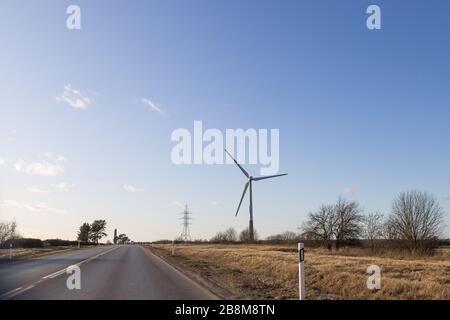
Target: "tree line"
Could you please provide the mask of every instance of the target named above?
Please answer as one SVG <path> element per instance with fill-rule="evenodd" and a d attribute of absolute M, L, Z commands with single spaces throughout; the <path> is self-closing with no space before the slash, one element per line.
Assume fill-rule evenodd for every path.
<path fill-rule="evenodd" d="M 241 231 L 238 235 L 235 229 L 233 228 L 229 228 L 223 232 L 219 232 L 214 236 L 210 239 L 210 242 L 220 243 L 235 242 L 239 241 L 242 242 L 249 242 L 250 240 L 250 233 L 248 228 L 245 229 Z M 258 231 L 254 230 L 254 241 L 258 241 L 259 237 L 257 232 Z"/>
<path fill-rule="evenodd" d="M 390 247 L 405 248 L 411 251 L 429 250 L 435 246 L 442 235 L 444 225 L 442 208 L 436 198 L 427 192 L 410 191 L 401 193 L 392 203 L 391 212 L 386 216 L 377 212 L 364 213 L 358 202 L 350 201 L 340 197 L 335 204 L 323 204 L 315 211 L 308 214 L 307 218 L 300 227 L 300 233 L 289 231 L 267 237 L 265 241 L 276 242 L 314 241 L 320 243 L 329 249 L 339 249 L 342 245 L 353 244 L 360 244 L 363 239 L 373 250 L 379 242 L 388 243 Z M 244 230 L 238 235 L 232 227 L 222 232 L 218 232 L 210 241 L 218 243 L 243 242 L 249 242 L 248 228 Z M 256 233 L 255 240 L 259 239 Z"/>
<path fill-rule="evenodd" d="M 77 234 L 77 240 L 78 240 L 84 243 L 91 243 L 98 244 L 101 239 L 107 235 L 105 231 L 107 223 L 106 220 L 95 220 L 90 224 L 86 222 L 81 225 Z M 120 234 L 116 236 L 113 240 L 114 244 L 127 244 L 131 242 L 131 239 L 125 234 Z"/>
<path fill-rule="evenodd" d="M 106 224 L 107 226 L 106 220 L 95 220 L 90 224 L 86 222 L 82 224 L 79 228 L 79 230 L 77 236 L 77 240 L 78 240 L 84 243 L 88 243 L 91 242 L 95 244 L 98 244 L 99 240 L 100 240 L 107 235 L 105 231 L 106 229 Z"/>
<path fill-rule="evenodd" d="M 117 244 L 127 244 L 131 242 L 131 239 L 125 234 L 120 234 L 116 237 L 115 242 Z"/>
<path fill-rule="evenodd" d="M 410 251 L 426 250 L 432 247 L 442 235 L 443 226 L 443 211 L 436 198 L 427 192 L 411 191 L 402 193 L 393 201 L 390 214 L 387 216 L 373 211 L 365 215 L 357 202 L 339 198 L 335 204 L 321 206 L 314 212 L 309 213 L 308 218 L 301 227 L 303 239 L 320 240 L 330 249 L 333 243 L 337 250 L 345 242 L 361 239 L 367 240 L 373 249 L 378 240 L 388 240 L 394 245 L 407 247 Z"/>
<path fill-rule="evenodd" d="M 9 222 L 0 221 L 0 248 L 9 248 L 10 244 L 15 248 L 34 248 L 53 247 L 64 246 L 64 247 L 77 245 L 77 241 L 64 240 L 58 239 L 46 239 L 44 240 L 32 238 L 24 238 L 17 230 L 18 226 L 17 221 L 13 220 Z"/>

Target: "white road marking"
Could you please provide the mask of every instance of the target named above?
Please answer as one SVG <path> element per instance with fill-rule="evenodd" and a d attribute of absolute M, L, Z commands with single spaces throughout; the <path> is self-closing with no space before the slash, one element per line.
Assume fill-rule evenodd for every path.
<path fill-rule="evenodd" d="M 2 295 L 0 299 L 5 300 L 7 300 L 13 298 L 15 296 L 31 289 L 35 286 L 33 285 L 31 285 L 27 287 L 22 289 L 22 287 L 15 289 L 6 294 L 5 295 L 5 296 Z"/>
<path fill-rule="evenodd" d="M 4 293 L 5 294 L 0 295 L 0 300 L 4 299 L 4 297 L 6 297 L 11 294 L 13 294 L 13 293 L 18 291 L 22 289 L 22 287 L 18 287 L 20 288 L 17 288 L 8 292 Z"/>
<path fill-rule="evenodd" d="M 43 280 L 47 279 L 51 279 L 66 272 L 66 268 L 63 269 L 49 275 L 42 277 Z"/>
<path fill-rule="evenodd" d="M 35 282 L 23 289 L 20 287 L 0 295 L 0 300 L 8 300 L 20 294 L 33 288 L 38 284 L 43 282 L 43 281 L 48 279 L 52 279 L 62 274 L 66 273 L 67 268 L 63 269 L 43 277 L 39 280 Z M 84 263 L 92 261 L 110 252 L 119 248 L 119 245 L 108 250 L 89 258 L 82 261 L 74 265 L 78 266 L 82 265 Z"/>
<path fill-rule="evenodd" d="M 108 250 L 89 258 L 82 261 L 74 265 L 77 266 L 79 266 L 78 267 L 87 262 L 93 261 L 94 260 L 114 250 L 118 248 L 119 247 L 115 247 Z M 46 276 L 42 277 L 43 280 L 48 279 L 52 279 L 62 274 L 66 273 L 67 267 L 65 268 L 60 270 L 56 272 Z"/>

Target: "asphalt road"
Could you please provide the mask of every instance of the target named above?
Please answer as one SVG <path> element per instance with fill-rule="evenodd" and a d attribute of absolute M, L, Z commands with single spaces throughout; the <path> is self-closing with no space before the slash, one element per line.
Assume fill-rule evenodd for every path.
<path fill-rule="evenodd" d="M 160 300 L 173 299 L 216 299 L 214 295 L 194 282 L 146 249 L 136 245 L 127 246 L 105 246 L 96 248 L 82 249 L 69 252 L 51 255 L 35 259 L 0 263 L 0 299 L 89 299 L 156 299 Z M 67 281 L 73 274 L 66 273 L 66 268 L 72 265 L 78 265 L 80 269 L 81 289 L 68 290 Z"/>

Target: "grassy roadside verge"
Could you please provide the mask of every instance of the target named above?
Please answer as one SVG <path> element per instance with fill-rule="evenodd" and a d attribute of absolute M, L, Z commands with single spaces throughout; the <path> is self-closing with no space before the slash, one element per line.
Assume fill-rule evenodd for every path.
<path fill-rule="evenodd" d="M 306 248 L 305 269 L 306 275 L 307 299 L 450 299 L 450 249 L 446 248 L 438 257 L 401 259 L 389 257 L 380 257 L 332 253 L 319 249 Z M 194 273 L 202 278 L 230 291 L 234 297 L 256 299 L 298 299 L 298 275 L 297 254 L 294 246 L 279 245 L 229 245 L 201 244 L 199 245 L 177 245 L 175 256 L 171 257 L 171 245 L 156 245 L 146 248 L 182 269 Z M 366 288 L 367 277 L 366 270 L 368 266 L 375 264 L 382 269 L 382 289 L 374 292 Z"/>
<path fill-rule="evenodd" d="M 51 248 L 41 248 L 13 249 L 13 260 L 20 260 L 31 259 L 49 255 L 57 253 L 67 252 L 79 249 L 76 247 L 53 247 Z M 0 262 L 5 261 L 9 261 L 9 249 L 0 249 Z"/>

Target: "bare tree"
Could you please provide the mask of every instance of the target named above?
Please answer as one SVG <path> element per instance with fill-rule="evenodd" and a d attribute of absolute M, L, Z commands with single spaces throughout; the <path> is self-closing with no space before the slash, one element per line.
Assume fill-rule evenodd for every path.
<path fill-rule="evenodd" d="M 235 229 L 233 228 L 228 228 L 224 233 L 225 241 L 230 242 L 236 242 L 238 237 L 237 238 L 237 233 Z"/>
<path fill-rule="evenodd" d="M 239 240 L 242 242 L 247 242 L 258 241 L 259 236 L 256 230 L 253 231 L 253 239 L 250 237 L 250 233 L 248 227 L 246 229 L 242 230 L 239 236 Z"/>
<path fill-rule="evenodd" d="M 9 235 L 9 227 L 8 223 L 4 222 L 0 222 L 0 243 L 2 243 L 6 241 L 8 239 Z"/>
<path fill-rule="evenodd" d="M 396 228 L 393 221 L 392 216 L 389 216 L 385 221 L 383 224 L 383 228 L 382 232 L 383 234 L 383 238 L 387 240 L 399 240 L 400 238 L 399 234 L 396 230 Z"/>
<path fill-rule="evenodd" d="M 399 238 L 406 241 L 411 251 L 415 251 L 419 249 L 425 249 L 430 242 L 437 240 L 441 233 L 443 225 L 443 212 L 437 200 L 431 195 L 425 192 L 415 191 L 401 193 L 393 202 L 391 215 L 389 220 L 392 228 Z"/>
<path fill-rule="evenodd" d="M 284 233 L 268 236 L 266 239 L 269 241 L 277 241 L 290 242 L 297 241 L 300 237 L 297 233 L 290 231 L 289 231 L 282 232 Z"/>
<path fill-rule="evenodd" d="M 362 225 L 363 217 L 360 213 L 362 212 L 357 202 L 345 200 L 340 197 L 335 205 L 322 205 L 317 212 L 308 214 L 308 220 L 302 225 L 303 234 L 310 239 L 321 240 L 329 247 L 327 248 L 331 250 L 331 243 L 334 239 L 337 250 L 343 241 L 358 239 L 362 233 Z"/>
<path fill-rule="evenodd" d="M 363 216 L 359 213 L 361 213 L 358 203 L 354 201 L 350 201 L 340 198 L 339 199 L 335 206 L 335 222 L 333 223 L 334 227 L 334 235 L 336 243 L 336 248 L 338 249 L 342 241 L 358 239 L 362 234 L 362 226 Z"/>
<path fill-rule="evenodd" d="M 333 237 L 335 220 L 335 207 L 331 205 L 322 205 L 317 211 L 313 213 L 309 213 L 307 222 L 303 224 L 302 229 L 303 233 L 308 235 L 308 238 L 315 240 L 320 240 L 324 242 L 324 244 L 330 248 Z"/>
<path fill-rule="evenodd" d="M 21 236 L 17 233 L 17 224 L 15 220 L 15 218 L 13 221 L 9 222 L 0 222 L 0 243 L 2 243 L 6 241 L 13 240 Z"/>
<path fill-rule="evenodd" d="M 383 238 L 384 226 L 383 215 L 379 213 L 370 213 L 364 217 L 363 222 L 364 228 L 363 233 L 365 238 L 369 241 L 371 249 L 373 250 L 375 246 L 375 240 Z"/>
<path fill-rule="evenodd" d="M 237 234 L 234 228 L 229 228 L 223 232 L 219 232 L 209 241 L 214 242 L 236 242 L 237 240 Z"/>

